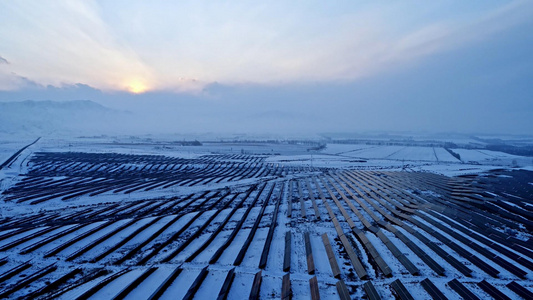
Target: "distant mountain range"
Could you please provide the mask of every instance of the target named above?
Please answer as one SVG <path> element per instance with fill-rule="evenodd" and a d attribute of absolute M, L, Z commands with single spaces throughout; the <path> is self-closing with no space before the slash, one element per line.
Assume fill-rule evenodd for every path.
<path fill-rule="evenodd" d="M 107 133 L 118 125 L 121 118 L 127 117 L 128 113 L 107 108 L 95 102 L 87 100 L 65 101 L 36 101 L 28 100 L 17 102 L 0 102 L 0 134 L 8 134 L 29 136 L 54 135 L 77 135 L 87 133 L 92 133 L 103 130 Z"/>
<path fill-rule="evenodd" d="M 303 114 L 291 113 L 275 110 L 258 110 L 262 113 L 226 109 L 220 102 L 212 101 L 185 103 L 181 101 L 155 101 L 143 106 L 135 107 L 135 102 L 128 106 L 129 111 L 113 109 L 89 100 L 57 101 L 26 100 L 26 101 L 0 102 L 0 135 L 33 138 L 40 136 L 47 137 L 71 137 L 105 135 L 117 136 L 126 135 L 157 135 L 166 134 L 183 136 L 184 139 L 194 140 L 201 137 L 205 140 L 228 140 L 311 139 L 327 140 L 334 143 L 361 143 L 415 146 L 432 146 L 447 143 L 447 148 L 464 147 L 500 151 L 516 155 L 533 156 L 533 144 L 531 136 L 484 136 L 449 133 L 367 132 L 324 133 L 316 134 L 311 132 L 294 133 L 300 124 L 308 124 L 310 120 Z"/>

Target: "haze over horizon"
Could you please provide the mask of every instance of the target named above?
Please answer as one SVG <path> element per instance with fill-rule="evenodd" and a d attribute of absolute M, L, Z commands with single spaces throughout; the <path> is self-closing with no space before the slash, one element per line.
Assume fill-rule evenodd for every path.
<path fill-rule="evenodd" d="M 194 132 L 212 131 L 239 132 L 301 132 L 410 131 L 521 134 L 531 134 L 533 130 L 533 29 L 533 1 L 485 1 L 478 3 L 437 1 L 422 3 L 407 1 L 399 3 L 348 1 L 332 4 L 320 2 L 279 2 L 259 3 L 248 1 L 213 3 L 205 1 L 188 1 L 179 3 L 115 1 L 7 1 L 0 4 L 0 101 L 49 100 L 60 101 L 91 100 L 113 109 L 133 112 L 141 124 L 155 132 L 159 129 Z"/>

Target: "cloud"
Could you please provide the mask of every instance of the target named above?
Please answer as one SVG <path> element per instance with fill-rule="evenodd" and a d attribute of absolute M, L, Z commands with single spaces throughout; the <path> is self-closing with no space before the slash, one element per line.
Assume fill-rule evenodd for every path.
<path fill-rule="evenodd" d="M 427 57 L 468 46 L 490 38 L 499 38 L 499 32 L 531 19 L 533 5 L 527 1 L 513 1 L 506 5 L 490 3 L 471 4 L 438 2 L 422 5 L 414 11 L 410 2 L 392 4 L 385 6 L 378 4 L 355 5 L 349 1 L 331 6 L 322 2 L 312 5 L 276 2 L 261 4 L 245 1 L 218 3 L 198 1 L 173 3 L 161 2 L 156 5 L 140 2 L 93 2 L 72 0 L 67 3 L 5 2 L 0 10 L 0 17 L 7 26 L 0 27 L 0 39 L 9 45 L 10 71 L 27 77 L 41 84 L 58 86 L 82 82 L 105 91 L 124 90 L 145 86 L 150 90 L 199 93 L 206 86 L 216 81 L 225 84 L 251 84 L 277 85 L 291 83 L 350 81 L 371 77 L 417 64 Z"/>
<path fill-rule="evenodd" d="M 9 64 L 9 63 L 6 59 L 1 56 L 0 57 L 0 64 Z"/>
<path fill-rule="evenodd" d="M 42 87 L 41 85 L 25 77 L 19 75 L 15 73 L 0 69 L 0 91 L 9 91 L 23 89 L 32 89 L 36 87 Z"/>
<path fill-rule="evenodd" d="M 314 57 L 308 60 L 330 66 L 321 73 L 330 78 L 340 80 L 354 80 L 374 76 L 418 64 L 422 62 L 429 57 L 475 45 L 491 39 L 501 39 L 500 33 L 519 25 L 526 24 L 533 18 L 533 3 L 525 1 L 514 1 L 505 6 L 478 13 L 468 17 L 443 18 L 433 20 L 391 36 L 393 23 L 370 24 L 369 27 L 378 28 L 372 32 L 365 32 L 360 28 L 355 28 L 353 32 L 343 32 L 338 39 L 342 42 L 331 43 L 332 49 L 319 57 Z M 317 74 L 309 69 L 307 74 Z M 328 80 L 324 77 L 317 80 Z M 318 63 L 314 68 L 319 69 Z M 350 39 L 349 35 L 356 36 Z M 394 20 L 394 16 L 389 16 Z"/>
<path fill-rule="evenodd" d="M 101 19 L 98 7 L 95 3 L 86 1 L 70 1 L 66 3 L 53 2 L 48 3 L 38 2 L 3 3 L 0 12 L 0 17 L 8 26 L 0 26 L 0 38 L 10 45 L 8 49 L 11 60 L 10 70 L 27 77 L 43 85 L 56 85 L 83 82 L 107 90 L 123 90 L 132 82 L 140 78 L 145 81 L 151 81 L 151 71 L 127 45 L 123 43 Z"/>
<path fill-rule="evenodd" d="M 78 83 L 74 84 L 64 84 L 60 86 L 46 85 L 46 86 L 14 73 L 4 73 L 0 72 L 0 101 L 42 100 L 54 100 L 58 101 L 77 100 L 98 99 L 102 97 L 103 92 L 100 90 L 85 84 Z"/>

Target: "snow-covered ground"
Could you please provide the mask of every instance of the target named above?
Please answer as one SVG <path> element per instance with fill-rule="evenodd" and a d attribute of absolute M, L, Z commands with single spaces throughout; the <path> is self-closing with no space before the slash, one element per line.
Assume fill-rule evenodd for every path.
<path fill-rule="evenodd" d="M 309 145 L 290 143 L 205 143 L 201 146 L 180 146 L 173 142 L 99 137 L 71 139 L 44 139 L 24 150 L 11 166 L 0 171 L 0 298 L 38 297 L 108 299 L 119 295 L 127 299 L 146 299 L 158 291 L 161 299 L 174 299 L 193 294 L 195 299 L 217 298 L 230 271 L 235 271 L 227 296 L 229 300 L 250 297 L 257 273 L 261 270 L 260 299 L 281 298 L 283 290 L 283 277 L 289 273 L 293 299 L 310 299 L 310 282 L 316 277 L 321 299 L 339 299 L 337 285 L 340 279 L 345 283 L 352 298 L 365 297 L 364 283 L 371 282 L 383 299 L 393 299 L 396 293 L 393 282 L 399 279 L 414 299 L 431 299 L 419 282 L 427 278 L 449 299 L 460 299 L 448 282 L 455 278 L 482 300 L 490 296 L 477 284 L 484 280 L 514 300 L 520 297 L 506 285 L 513 281 L 532 291 L 533 281 L 530 214 L 533 203 L 527 192 L 533 190 L 530 174 L 523 170 L 515 190 L 490 185 L 493 180 L 512 180 L 515 176 L 511 173 L 469 179 L 448 177 L 467 174 L 487 174 L 494 169 L 532 170 L 532 159 L 494 151 L 451 149 L 462 157 L 458 160 L 442 147 L 351 144 L 327 144 L 325 149 L 315 152 Z M 0 142 L 0 158 L 4 160 L 33 140 Z M 498 210 L 496 219 L 491 217 L 494 211 L 480 209 L 479 198 L 489 202 Z M 368 277 L 360 278 L 353 259 L 359 260 Z M 428 262 L 428 257 L 445 270 L 441 276 Z M 526 273 L 521 273 L 495 259 L 495 255 Z M 286 234 L 290 232 L 290 251 L 285 258 Z M 308 265 L 307 250 L 313 253 L 314 270 Z M 466 267 L 472 272 L 469 277 L 451 261 Z M 259 265 L 265 249 L 269 250 L 264 268 Z M 419 271 L 413 274 L 406 265 L 406 259 Z M 336 278 L 331 263 L 338 265 L 340 276 Z M 495 269 L 499 274 L 492 276 L 484 263 Z M 475 243 L 464 243 L 471 236 L 476 236 Z M 447 256 L 435 252 L 435 247 L 442 249 Z M 327 258 L 329 244 L 334 257 Z M 464 253 L 474 253 L 481 262 Z M 308 250 L 305 241 L 306 233 L 309 237 Z M 289 269 L 283 269 L 287 258 Z M 70 274 L 77 267 L 81 272 Z M 467 215 L 474 221 L 465 222 Z"/>

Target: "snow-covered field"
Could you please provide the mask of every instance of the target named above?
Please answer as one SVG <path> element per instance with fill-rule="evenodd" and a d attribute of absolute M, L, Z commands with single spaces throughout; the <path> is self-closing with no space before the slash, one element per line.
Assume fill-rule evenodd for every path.
<path fill-rule="evenodd" d="M 462 298 L 456 289 L 459 283 L 480 299 L 490 299 L 491 287 L 514 299 L 521 299 L 516 285 L 533 292 L 533 247 L 531 243 L 533 186 L 532 159 L 493 151 L 452 149 L 462 157 L 457 159 L 444 148 L 434 147 L 352 144 L 329 144 L 321 151 L 309 150 L 311 146 L 297 143 L 205 143 L 201 146 L 181 146 L 170 141 L 102 139 L 43 139 L 23 151 L 10 166 L 0 169 L 0 298 L 63 299 L 204 299 L 281 298 L 291 293 L 293 299 L 310 299 L 317 290 L 321 299 L 339 299 L 345 287 L 351 298 L 367 297 L 372 287 L 382 299 L 393 299 L 405 291 L 415 299 L 431 299 L 428 284 L 451 300 Z M 34 140 L 0 143 L 0 163 Z"/>

